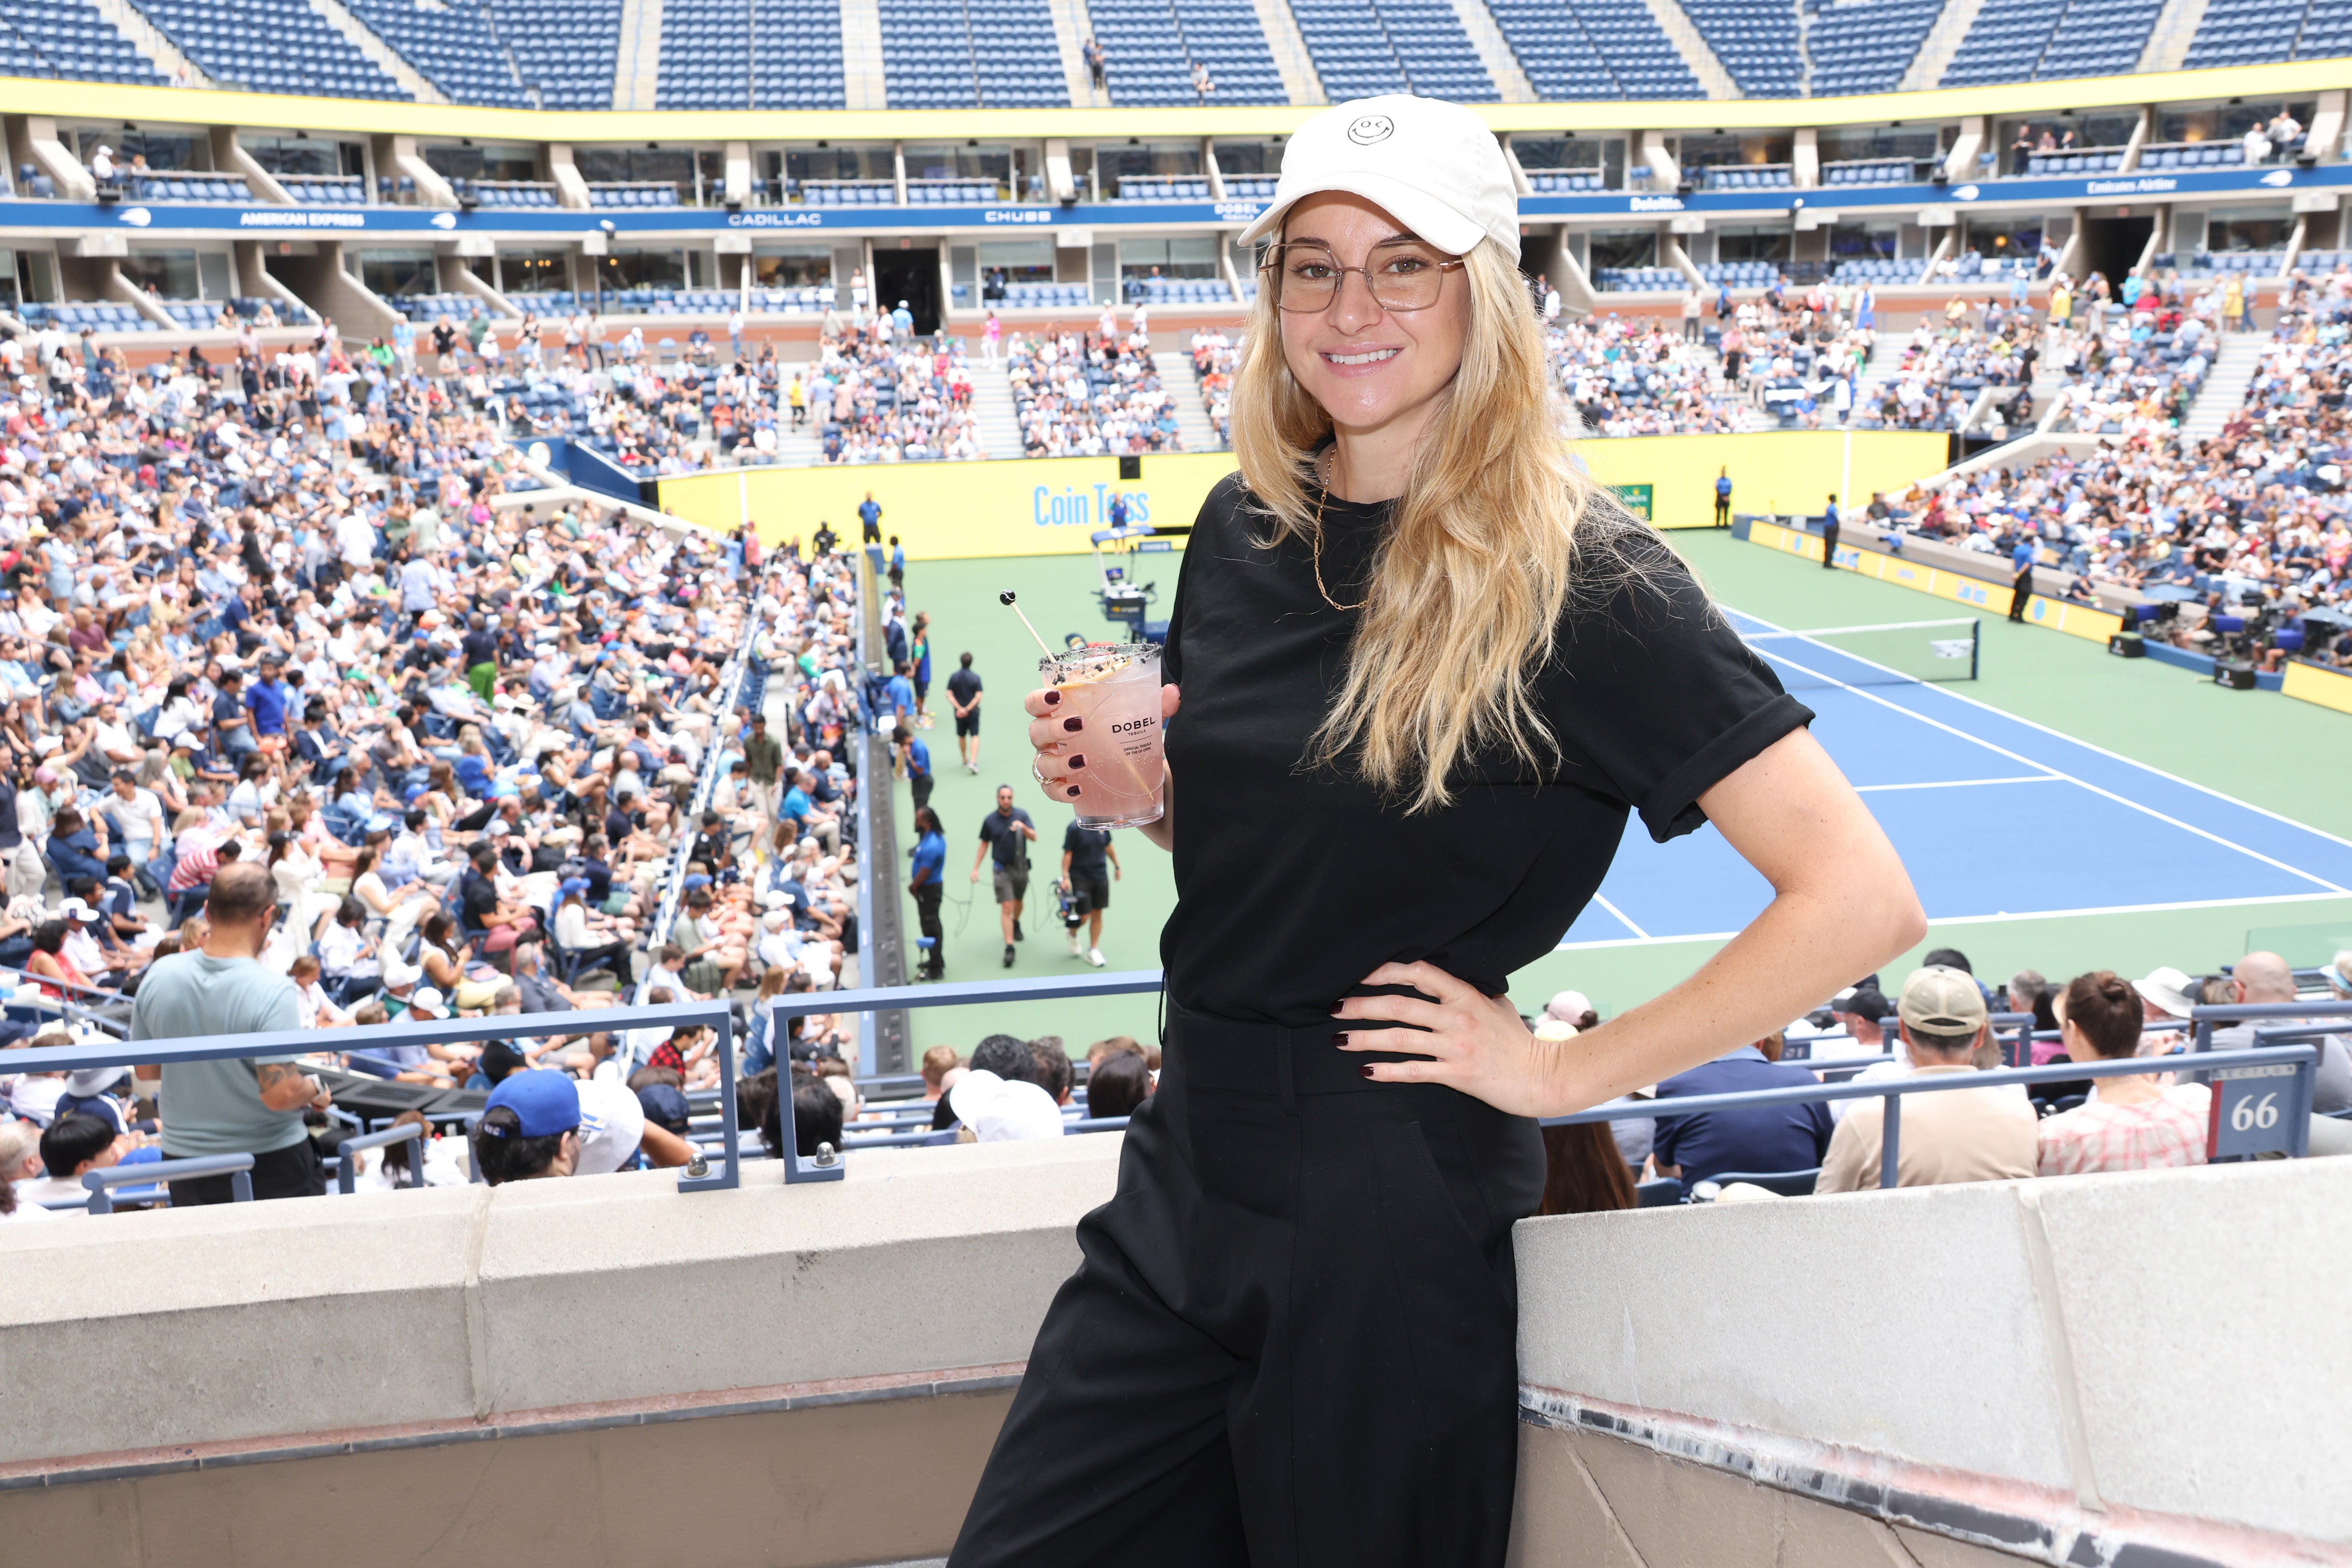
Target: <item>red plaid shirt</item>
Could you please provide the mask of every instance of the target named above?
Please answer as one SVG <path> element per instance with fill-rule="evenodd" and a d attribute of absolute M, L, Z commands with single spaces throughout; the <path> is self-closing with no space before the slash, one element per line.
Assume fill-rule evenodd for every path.
<path fill-rule="evenodd" d="M 2116 1106 L 2092 1100 L 2078 1109 L 2044 1119 L 2038 1128 L 2038 1173 L 2043 1176 L 2198 1165 L 2205 1163 L 2210 1089 L 2192 1084 L 2169 1088 L 2159 1098 L 2138 1105 Z"/>

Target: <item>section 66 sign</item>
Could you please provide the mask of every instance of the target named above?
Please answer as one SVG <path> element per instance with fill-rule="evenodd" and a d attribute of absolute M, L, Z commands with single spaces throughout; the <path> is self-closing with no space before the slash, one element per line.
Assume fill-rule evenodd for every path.
<path fill-rule="evenodd" d="M 2209 1158 L 2292 1152 L 2298 1126 L 2307 1121 L 2310 1111 L 2303 1103 L 2305 1077 L 2294 1064 L 2217 1069 L 2213 1075 L 2207 1152 Z"/>

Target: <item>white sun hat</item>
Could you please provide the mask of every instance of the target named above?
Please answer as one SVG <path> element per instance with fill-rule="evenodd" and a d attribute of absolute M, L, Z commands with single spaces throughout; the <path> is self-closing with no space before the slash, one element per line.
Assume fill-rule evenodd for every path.
<path fill-rule="evenodd" d="M 1465 255 L 1487 237 L 1516 255 L 1519 247 L 1518 203 L 1507 160 L 1494 132 L 1474 110 L 1460 105 L 1407 94 L 1387 94 L 1338 104 L 1309 119 L 1290 136 L 1272 205 L 1241 235 L 1244 244 L 1277 234 L 1288 207 L 1307 196 L 1325 192 L 1349 192 L 1377 204 L 1415 235 L 1452 255 Z"/>

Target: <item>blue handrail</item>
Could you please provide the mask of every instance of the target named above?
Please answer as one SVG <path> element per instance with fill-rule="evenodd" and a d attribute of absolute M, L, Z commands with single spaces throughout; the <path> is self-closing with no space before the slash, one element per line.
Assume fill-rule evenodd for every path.
<path fill-rule="evenodd" d="M 116 1187 L 156 1184 L 224 1174 L 231 1175 L 233 1202 L 253 1202 L 250 1173 L 256 1158 L 249 1152 L 162 1160 L 126 1166 L 121 1165 L 83 1173 L 79 1182 L 92 1193 L 87 1206 L 89 1214 L 103 1215 L 113 1212 L 111 1192 Z"/>
<path fill-rule="evenodd" d="M 2146 1076 L 2172 1069 L 2158 1065 L 2164 1058 L 2126 1058 L 1927 1077 L 1820 1084 L 1642 1101 L 1615 1101 L 1563 1116 L 1541 1119 L 1544 1127 L 1693 1115 L 1706 1112 L 1880 1097 L 1886 1101 L 1882 1141 L 1881 1188 L 1892 1191 L 1897 1184 L 1901 1098 L 1906 1095 L 2100 1078 Z M 2201 1072 L 2241 1068 L 2290 1066 L 2295 1068 L 2300 1113 L 2290 1120 L 2290 1152 L 2298 1158 L 2306 1153 L 2312 1081 L 2321 1050 L 2316 1045 L 2285 1045 L 2210 1054 L 2199 1063 Z"/>

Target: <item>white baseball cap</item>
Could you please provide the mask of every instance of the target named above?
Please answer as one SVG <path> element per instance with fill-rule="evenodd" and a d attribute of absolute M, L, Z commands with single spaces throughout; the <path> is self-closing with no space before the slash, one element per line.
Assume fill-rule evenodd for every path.
<path fill-rule="evenodd" d="M 1297 200 L 1324 192 L 1348 192 L 1376 203 L 1413 234 L 1454 256 L 1469 253 L 1482 237 L 1490 237 L 1516 256 L 1520 246 L 1517 195 L 1508 163 L 1494 132 L 1474 110 L 1461 105 L 1407 94 L 1386 94 L 1335 105 L 1301 124 L 1288 140 L 1273 204 L 1241 235 L 1244 244 L 1278 233 L 1284 215 Z"/>

